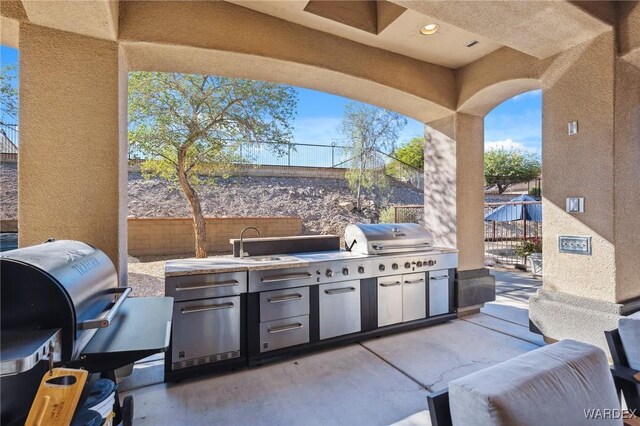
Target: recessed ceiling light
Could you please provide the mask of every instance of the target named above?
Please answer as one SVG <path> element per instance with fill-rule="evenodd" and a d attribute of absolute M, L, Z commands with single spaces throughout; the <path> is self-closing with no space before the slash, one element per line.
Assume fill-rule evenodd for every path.
<path fill-rule="evenodd" d="M 429 23 L 431 24 L 427 24 L 420 28 L 419 32 L 423 35 L 431 35 L 435 33 L 439 30 L 439 25 L 435 23 Z"/>
<path fill-rule="evenodd" d="M 466 44 L 466 47 L 471 47 L 479 43 L 479 41 L 475 40 L 474 40 L 470 41 L 470 42 Z"/>

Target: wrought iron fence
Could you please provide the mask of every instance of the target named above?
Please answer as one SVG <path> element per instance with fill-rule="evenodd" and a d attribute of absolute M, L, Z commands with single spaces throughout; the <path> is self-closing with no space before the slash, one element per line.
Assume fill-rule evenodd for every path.
<path fill-rule="evenodd" d="M 16 161 L 18 153 L 18 144 L 19 140 L 18 125 L 9 123 L 0 122 L 0 159 L 10 161 Z"/>
<path fill-rule="evenodd" d="M 485 260 L 496 264 L 521 265 L 526 264 L 526 255 L 527 249 L 534 250 L 541 248 L 542 228 L 542 223 L 540 219 L 541 205 L 541 201 L 531 201 L 527 202 L 513 202 L 485 203 L 484 207 L 485 217 L 490 213 L 502 210 L 497 216 L 499 220 L 484 220 Z M 535 215 L 527 214 L 526 209 L 540 209 Z"/>
<path fill-rule="evenodd" d="M 260 142 L 231 142 L 225 147 L 229 158 L 235 158 L 235 164 L 289 167 L 314 167 L 347 169 L 354 166 L 352 148 L 334 143 L 328 145 L 301 143 L 283 143 L 266 141 Z M 389 154 L 375 150 L 371 156 L 368 167 L 395 179 L 412 185 L 422 191 L 424 180 L 423 171 L 407 164 Z M 143 160 L 146 156 L 135 145 L 131 145 L 129 151 L 129 160 Z"/>
<path fill-rule="evenodd" d="M 425 226 L 424 217 L 424 206 L 420 205 L 399 205 L 393 206 L 394 212 L 394 223 L 416 223 Z"/>
<path fill-rule="evenodd" d="M 291 143 L 285 144 L 274 142 L 242 142 L 233 148 L 235 154 L 241 164 L 248 164 L 278 166 L 314 167 L 333 168 L 346 168 L 350 167 L 351 160 L 348 147 L 333 143 L 329 145 L 298 143 Z"/>

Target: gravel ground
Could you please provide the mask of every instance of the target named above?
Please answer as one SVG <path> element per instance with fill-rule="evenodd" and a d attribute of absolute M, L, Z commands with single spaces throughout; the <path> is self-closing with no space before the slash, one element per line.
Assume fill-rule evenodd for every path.
<path fill-rule="evenodd" d="M 344 179 L 335 179 L 280 177 L 233 177 L 228 179 L 218 178 L 213 184 L 202 187 L 199 191 L 205 215 L 211 217 L 239 216 L 241 217 L 298 216 L 302 218 L 303 226 L 303 234 L 332 234 L 342 235 L 345 226 L 350 223 L 368 223 L 377 222 L 382 208 L 389 204 L 414 205 L 423 203 L 423 193 L 410 185 L 394 182 L 386 190 L 364 191 L 362 211 L 355 211 L 352 204 L 355 200 Z M 129 215 L 137 217 L 190 217 L 190 211 L 186 200 L 181 192 L 159 179 L 144 179 L 139 173 L 131 172 L 128 179 Z"/>
<path fill-rule="evenodd" d="M 167 260 L 189 257 L 187 256 L 171 255 L 173 256 L 142 256 L 138 257 L 128 256 L 128 285 L 132 287 L 132 297 L 164 296 L 164 267 Z"/>

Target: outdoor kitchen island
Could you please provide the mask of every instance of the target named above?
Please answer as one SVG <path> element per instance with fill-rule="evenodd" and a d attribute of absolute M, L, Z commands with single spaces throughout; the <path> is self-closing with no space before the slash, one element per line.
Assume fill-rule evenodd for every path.
<path fill-rule="evenodd" d="M 165 381 L 173 381 L 207 372 L 223 371 L 248 365 L 256 365 L 313 350 L 367 339 L 422 327 L 455 319 L 454 290 L 457 250 L 431 247 L 431 236 L 424 228 L 414 224 L 356 225 L 379 233 L 389 232 L 395 244 L 376 242 L 372 247 L 365 233 L 359 236 L 345 235 L 352 251 L 334 250 L 249 257 L 220 256 L 203 259 L 185 259 L 167 262 L 165 272 L 165 293 L 175 298 L 171 344 L 165 359 Z M 367 248 L 376 250 L 381 254 L 371 254 Z"/>

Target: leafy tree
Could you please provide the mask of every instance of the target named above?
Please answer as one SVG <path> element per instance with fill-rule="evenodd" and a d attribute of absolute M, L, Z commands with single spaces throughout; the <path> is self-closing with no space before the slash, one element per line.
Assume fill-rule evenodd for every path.
<path fill-rule="evenodd" d="M 392 152 L 400 132 L 407 123 L 406 119 L 399 114 L 380 108 L 355 102 L 346 105 L 340 129 L 343 136 L 350 144 L 351 148 L 352 165 L 345 175 L 352 191 L 356 192 L 356 209 L 361 210 L 361 193 L 363 188 L 370 189 L 386 185 L 386 179 L 383 172 L 384 164 L 378 157 L 378 151 Z"/>
<path fill-rule="evenodd" d="M 516 183 L 527 182 L 539 176 L 541 172 L 541 165 L 539 160 L 533 155 L 514 148 L 509 149 L 503 148 L 495 148 L 485 152 L 484 159 L 484 168 L 485 178 L 487 185 L 496 185 L 500 194 L 504 193 L 509 186 Z"/>
<path fill-rule="evenodd" d="M 18 93 L 14 82 L 16 78 L 14 66 L 4 66 L 0 71 L 0 118 L 7 116 L 16 120 L 18 112 Z"/>
<path fill-rule="evenodd" d="M 285 146 L 291 139 L 292 120 L 297 106 L 297 91 L 291 87 L 265 82 L 186 74 L 150 72 L 134 72 L 129 75 L 129 138 L 131 149 L 142 153 L 144 157 L 141 167 L 144 174 L 160 176 L 180 186 L 190 205 L 194 224 L 196 257 L 207 257 L 205 221 L 197 189 L 201 184 L 211 181 L 212 172 L 228 169 L 229 165 L 238 159 L 237 148 L 240 141 L 258 142 L 263 141 L 278 142 L 272 146 Z"/>
<path fill-rule="evenodd" d="M 422 170 L 424 169 L 424 137 L 415 137 L 396 149 L 393 153 L 393 156 L 399 160 L 415 168 Z"/>
<path fill-rule="evenodd" d="M 414 137 L 393 151 L 391 156 L 400 161 L 393 160 L 387 163 L 385 170 L 387 175 L 402 181 L 406 181 L 419 180 L 424 168 L 424 138 L 420 137 Z"/>

